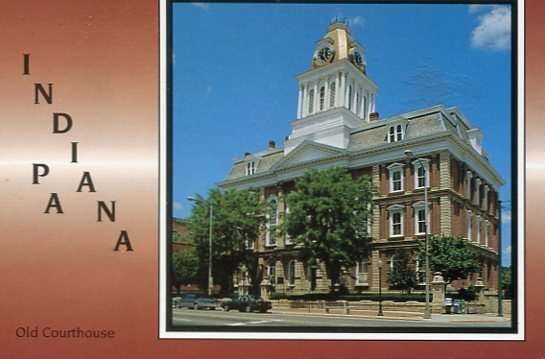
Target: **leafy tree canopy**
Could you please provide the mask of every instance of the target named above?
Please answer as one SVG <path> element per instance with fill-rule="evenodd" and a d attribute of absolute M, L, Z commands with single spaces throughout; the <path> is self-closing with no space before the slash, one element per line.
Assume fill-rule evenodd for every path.
<path fill-rule="evenodd" d="M 249 191 L 241 191 L 235 190 L 221 191 L 217 189 L 211 189 L 207 199 L 197 196 L 190 218 L 190 234 L 192 241 L 196 244 L 198 256 L 200 260 L 201 278 L 200 282 L 206 286 L 209 257 L 209 236 L 210 212 L 212 208 L 212 257 L 213 271 L 212 275 L 215 283 L 220 283 L 223 291 L 232 290 L 232 274 L 241 264 L 245 264 L 251 270 L 255 271 L 256 266 L 255 261 L 248 247 L 257 237 L 264 219 L 263 215 L 265 208 L 264 202 L 260 200 L 259 194 Z"/>
<path fill-rule="evenodd" d="M 462 238 L 447 236 L 438 237 L 434 236 L 429 239 L 429 261 L 430 269 L 434 272 L 438 271 L 442 273 L 444 278 L 447 283 L 457 279 L 465 279 L 472 273 L 480 272 L 482 265 L 480 259 L 479 251 L 469 243 L 466 239 Z M 418 254 L 419 258 L 425 258 L 425 243 L 421 240 Z"/>
<path fill-rule="evenodd" d="M 410 292 L 417 284 L 417 277 L 412 258 L 411 252 L 406 250 L 398 250 L 394 253 L 392 270 L 388 274 L 387 280 L 392 289 L 396 289 Z"/>
<path fill-rule="evenodd" d="M 337 283 L 341 268 L 352 266 L 367 255 L 368 245 L 371 239 L 367 229 L 371 219 L 373 187 L 369 176 L 362 176 L 354 180 L 345 168 L 333 168 L 322 171 L 311 170 L 304 174 L 296 183 L 295 190 L 288 195 L 286 200 L 289 211 L 286 215 L 284 227 L 288 234 L 296 243 L 301 244 L 301 259 L 309 264 L 318 261 L 325 263 L 328 275 L 333 284 Z"/>
<path fill-rule="evenodd" d="M 512 272 L 512 268 L 513 267 L 510 266 L 506 267 L 502 267 L 501 277 L 502 279 L 502 289 L 504 290 L 504 294 L 506 299 L 509 299 L 513 297 L 513 291 Z"/>
<path fill-rule="evenodd" d="M 189 249 L 175 252 L 172 255 L 172 260 L 171 271 L 173 283 L 179 288 L 180 285 L 195 283 L 197 276 L 199 268 L 199 259 L 196 251 L 194 247 Z"/>

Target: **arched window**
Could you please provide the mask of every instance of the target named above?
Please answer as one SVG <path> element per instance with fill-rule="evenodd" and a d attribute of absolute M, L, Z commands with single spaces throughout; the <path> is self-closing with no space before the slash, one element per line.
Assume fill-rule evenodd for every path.
<path fill-rule="evenodd" d="M 352 87 L 353 86 L 349 85 L 348 90 L 348 109 L 351 110 L 352 108 L 353 101 L 352 100 Z"/>
<path fill-rule="evenodd" d="M 359 113 L 360 103 L 360 96 L 359 92 L 356 92 L 356 95 L 355 108 L 354 112 L 357 114 Z"/>
<path fill-rule="evenodd" d="M 368 102 L 367 100 L 367 96 L 364 96 L 363 99 L 363 103 L 364 111 L 363 115 L 365 120 L 367 120 L 368 113 L 367 102 Z"/>
<path fill-rule="evenodd" d="M 336 83 L 334 82 L 332 82 L 329 87 L 330 94 L 329 95 L 329 107 L 331 108 L 335 106 L 336 88 Z"/>
<path fill-rule="evenodd" d="M 403 126 L 400 124 L 396 125 L 390 126 L 389 130 L 389 134 L 388 138 L 390 143 L 401 141 L 403 138 L 404 133 Z"/>
<path fill-rule="evenodd" d="M 311 114 L 313 113 L 314 109 L 314 91 L 313 89 L 309 91 L 308 98 L 308 113 Z"/>
<path fill-rule="evenodd" d="M 325 109 L 325 88 L 326 87 L 322 86 L 319 91 L 319 110 L 322 111 Z"/>

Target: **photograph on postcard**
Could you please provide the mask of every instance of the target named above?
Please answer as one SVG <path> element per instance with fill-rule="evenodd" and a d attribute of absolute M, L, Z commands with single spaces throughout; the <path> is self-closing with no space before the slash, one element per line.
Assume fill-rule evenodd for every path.
<path fill-rule="evenodd" d="M 307 332 L 324 339 L 334 338 L 417 339 L 446 333 L 466 339 L 510 339 L 521 330 L 517 303 L 520 286 L 516 279 L 519 266 L 517 231 L 517 103 L 517 3 L 487 4 L 285 4 L 173 3 L 169 10 L 169 182 L 166 250 L 162 264 L 166 266 L 166 320 L 169 337 L 280 338 L 306 338 Z"/>

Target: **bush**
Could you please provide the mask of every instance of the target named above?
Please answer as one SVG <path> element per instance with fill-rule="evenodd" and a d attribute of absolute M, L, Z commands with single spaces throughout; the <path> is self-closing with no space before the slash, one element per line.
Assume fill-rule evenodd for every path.
<path fill-rule="evenodd" d="M 276 300 L 280 299 L 297 300 L 320 300 L 333 301 L 337 300 L 356 301 L 365 300 L 378 301 L 380 297 L 378 293 L 345 294 L 331 293 L 316 293 L 297 295 L 290 295 L 280 292 L 272 292 L 269 299 Z M 414 301 L 425 302 L 425 294 L 411 294 L 389 293 L 384 293 L 381 297 L 383 301 L 389 300 L 397 302 Z M 430 301 L 433 299 L 430 293 Z"/>
<path fill-rule="evenodd" d="M 462 299 L 466 301 L 474 301 L 476 298 L 476 294 L 475 289 L 473 285 L 470 285 L 467 289 L 463 288 L 460 289 L 457 296 L 454 296 L 455 299 Z"/>

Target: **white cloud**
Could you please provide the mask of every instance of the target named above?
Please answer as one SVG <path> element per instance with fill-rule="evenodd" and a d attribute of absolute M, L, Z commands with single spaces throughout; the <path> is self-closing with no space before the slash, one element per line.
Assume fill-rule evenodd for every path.
<path fill-rule="evenodd" d="M 473 30 L 472 35 L 471 43 L 474 48 L 481 49 L 485 49 L 493 51 L 500 51 L 510 49 L 511 43 L 511 11 L 510 7 L 504 6 L 493 6 L 490 11 L 479 17 L 479 25 Z"/>
<path fill-rule="evenodd" d="M 471 4 L 473 5 L 469 5 L 468 9 L 470 13 L 475 13 L 480 12 L 488 8 L 491 5 L 475 4 Z"/>
<path fill-rule="evenodd" d="M 352 27 L 357 26 L 363 26 L 366 22 L 365 18 L 361 16 L 350 17 L 341 15 L 338 15 L 332 18 L 331 17 L 331 22 L 334 22 L 339 21 L 347 24 Z"/>
<path fill-rule="evenodd" d="M 213 86 L 209 85 L 206 88 L 207 95 L 208 94 L 212 94 L 214 90 Z"/>
<path fill-rule="evenodd" d="M 513 247 L 509 246 L 507 247 L 503 250 L 503 254 L 507 254 L 507 255 L 511 254 L 512 250 L 512 248 Z"/>
<path fill-rule="evenodd" d="M 192 5 L 201 9 L 205 11 L 209 10 L 210 7 L 208 3 L 191 3 Z"/>
<path fill-rule="evenodd" d="M 183 209 L 183 205 L 178 201 L 174 201 L 173 204 L 173 208 L 176 210 L 181 210 Z"/>
<path fill-rule="evenodd" d="M 470 106 L 474 106 L 474 102 L 478 103 L 478 100 L 483 97 L 474 84 L 474 80 L 465 74 L 454 72 L 448 72 L 429 64 L 420 64 L 415 68 L 408 72 L 402 82 L 411 87 L 411 91 L 407 92 L 404 102 L 424 107 L 440 104 L 446 105 L 460 102 L 460 98 L 471 99 L 471 101 L 466 101 L 466 109 Z"/>
<path fill-rule="evenodd" d="M 353 26 L 363 26 L 366 21 L 363 17 L 359 16 L 357 16 L 349 20 L 349 23 Z"/>
<path fill-rule="evenodd" d="M 511 212 L 512 211 L 508 209 L 504 209 L 502 212 L 502 223 L 510 223 L 512 218 Z"/>

